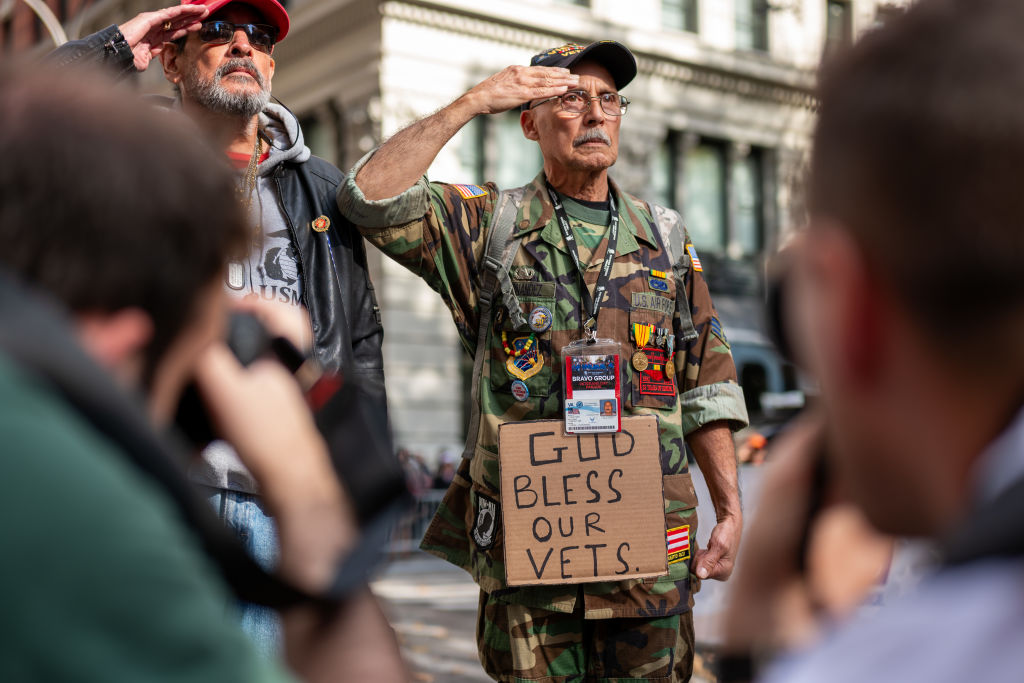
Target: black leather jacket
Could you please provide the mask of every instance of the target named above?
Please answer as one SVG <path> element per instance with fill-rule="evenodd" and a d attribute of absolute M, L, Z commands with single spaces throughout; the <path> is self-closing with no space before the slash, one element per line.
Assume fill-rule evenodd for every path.
<path fill-rule="evenodd" d="M 337 371 L 357 381 L 369 404 L 367 412 L 386 430 L 387 418 L 382 351 L 383 330 L 379 310 L 368 273 L 363 239 L 353 225 L 339 213 L 335 199 L 338 187 L 345 177 L 336 167 L 314 156 L 303 162 L 283 161 L 272 173 L 285 218 L 298 253 L 303 285 L 303 302 L 311 317 L 315 357 L 326 370 Z M 61 66 L 73 64 L 93 64 L 121 78 L 135 72 L 132 53 L 115 25 L 79 40 L 70 41 L 52 53 L 49 59 Z M 320 216 L 327 216 L 331 223 L 325 232 L 314 231 L 311 223 Z"/>

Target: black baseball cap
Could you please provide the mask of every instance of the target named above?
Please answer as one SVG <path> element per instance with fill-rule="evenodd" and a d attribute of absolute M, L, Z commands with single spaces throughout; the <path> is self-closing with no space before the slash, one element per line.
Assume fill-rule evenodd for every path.
<path fill-rule="evenodd" d="M 620 90 L 633 80 L 637 73 L 636 61 L 629 49 L 616 41 L 602 40 L 585 46 L 574 43 L 568 43 L 537 54 L 531 58 L 530 65 L 569 68 L 584 60 L 594 61 L 607 69 L 614 79 L 616 88 Z"/>

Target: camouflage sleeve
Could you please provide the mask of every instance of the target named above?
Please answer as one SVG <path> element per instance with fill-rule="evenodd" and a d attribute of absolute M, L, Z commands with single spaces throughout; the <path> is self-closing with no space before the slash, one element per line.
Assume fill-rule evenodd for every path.
<path fill-rule="evenodd" d="M 748 418 L 742 390 L 738 383 L 730 347 L 712 302 L 699 259 L 686 235 L 683 259 L 688 262 L 683 282 L 696 337 L 682 343 L 677 357 L 685 362 L 677 363 L 677 383 L 680 388 L 680 403 L 684 435 L 688 434 L 709 423 L 720 420 L 727 420 L 734 431 L 748 425 Z M 676 329 L 680 329 L 681 321 L 676 320 Z"/>
<path fill-rule="evenodd" d="M 353 167 L 337 193 L 340 211 L 358 226 L 364 236 L 391 258 L 422 278 L 433 289 L 439 293 L 451 311 L 463 344 L 471 344 L 477 333 L 477 299 L 478 265 L 482 259 L 485 242 L 483 226 L 487 226 L 498 192 L 493 183 L 484 186 L 432 183 L 424 177 L 406 191 L 394 197 L 381 200 L 367 200 L 353 179 L 374 152 L 370 152 Z"/>

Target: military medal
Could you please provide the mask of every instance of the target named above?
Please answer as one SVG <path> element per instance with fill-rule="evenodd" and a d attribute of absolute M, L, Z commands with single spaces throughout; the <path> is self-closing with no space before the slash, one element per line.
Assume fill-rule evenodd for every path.
<path fill-rule="evenodd" d="M 675 376 L 675 368 L 673 360 L 669 358 L 666 362 L 664 366 L 664 373 L 667 379 Z"/>
<path fill-rule="evenodd" d="M 642 351 L 637 351 L 632 355 L 631 364 L 636 371 L 641 372 L 647 369 L 649 363 L 647 355 Z"/>
<path fill-rule="evenodd" d="M 226 280 L 227 280 L 227 284 L 231 289 L 238 290 L 242 289 L 244 286 L 244 267 L 242 263 L 237 261 L 229 261 L 228 266 Z"/>
<path fill-rule="evenodd" d="M 324 232 L 328 230 L 330 226 L 330 221 L 328 217 L 324 215 L 322 215 L 312 221 L 311 225 L 314 231 L 319 232 Z"/>
<path fill-rule="evenodd" d="M 632 326 L 633 337 L 638 349 L 642 349 L 646 347 L 650 341 L 651 336 L 654 330 L 654 326 L 650 324 L 638 323 L 633 323 Z"/>
<path fill-rule="evenodd" d="M 518 379 L 511 382 L 511 393 L 516 400 L 520 402 L 525 402 L 529 397 L 529 389 L 525 382 Z"/>
<path fill-rule="evenodd" d="M 543 333 L 551 327 L 553 317 L 551 311 L 546 307 L 542 306 L 538 306 L 531 311 L 528 320 L 529 327 L 536 333 Z"/>

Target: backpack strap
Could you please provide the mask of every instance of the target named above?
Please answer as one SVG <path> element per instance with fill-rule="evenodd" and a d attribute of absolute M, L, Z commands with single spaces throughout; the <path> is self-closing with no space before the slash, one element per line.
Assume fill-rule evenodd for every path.
<path fill-rule="evenodd" d="M 515 220 L 526 189 L 525 187 L 501 191 L 496 202 L 479 277 L 478 298 L 478 325 L 471 390 L 471 413 L 463 455 L 464 458 L 471 459 L 475 453 L 480 420 L 480 385 L 492 307 L 495 296 L 500 290 L 503 304 L 515 326 L 520 327 L 527 324 L 523 316 L 509 276 L 509 269 L 517 251 L 518 241 L 513 235 Z"/>
<path fill-rule="evenodd" d="M 676 283 L 676 310 L 679 315 L 682 341 L 687 342 L 697 338 L 698 334 L 693 324 L 691 312 L 686 297 L 680 294 L 685 292 L 683 283 L 685 274 L 690 266 L 690 259 L 686 249 L 688 238 L 680 214 L 674 210 L 652 203 L 645 203 L 647 208 L 655 223 L 660 241 L 668 253 Z"/>

